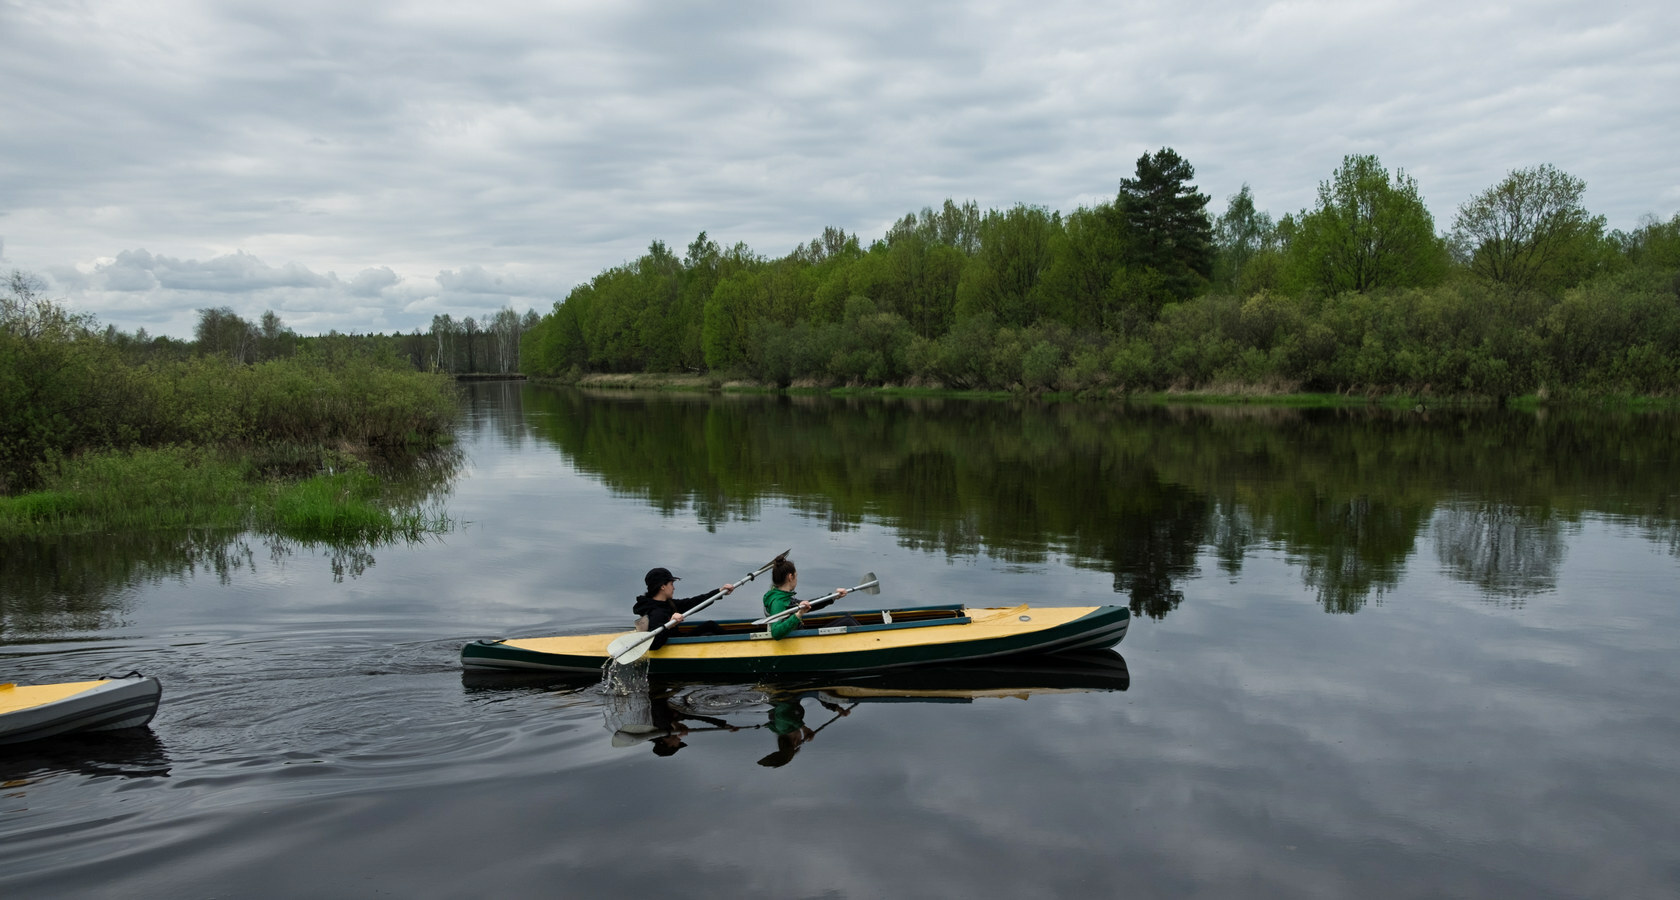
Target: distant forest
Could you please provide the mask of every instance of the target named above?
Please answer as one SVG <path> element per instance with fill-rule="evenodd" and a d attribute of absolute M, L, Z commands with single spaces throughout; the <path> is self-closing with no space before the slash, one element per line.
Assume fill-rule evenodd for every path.
<path fill-rule="evenodd" d="M 1245 186 L 1214 216 L 1187 160 L 1165 147 L 1140 157 L 1113 200 L 1066 214 L 1031 205 L 982 212 L 973 201 L 909 213 L 870 244 L 835 227 L 781 258 L 762 257 L 740 242 L 725 249 L 702 231 L 680 256 L 657 239 L 639 259 L 603 271 L 522 329 L 519 365 L 526 374 L 566 378 L 597 372 L 692 372 L 778 385 L 921 385 L 960 389 L 1087 392 L 1168 390 L 1323 391 L 1456 396 L 1673 395 L 1680 384 L 1680 218 L 1647 220 L 1632 232 L 1613 231 L 1581 204 L 1586 183 L 1550 165 L 1519 169 L 1464 203 L 1442 234 L 1410 175 L 1386 169 L 1375 156 L 1350 156 L 1319 186 L 1316 205 L 1273 221 Z"/>
<path fill-rule="evenodd" d="M 428 332 L 349 334 L 333 331 L 321 336 L 300 336 L 270 310 L 254 321 L 247 320 L 227 307 L 200 309 L 191 341 L 147 334 L 143 328 L 131 334 L 109 326 L 93 333 L 132 360 L 182 360 L 211 354 L 247 364 L 290 358 L 305 349 L 334 356 L 350 354 L 379 357 L 420 371 L 450 373 L 519 373 L 522 332 L 540 322 L 534 309 L 521 314 L 508 307 L 501 309 L 481 323 L 469 316 L 458 319 L 446 314 L 434 316 Z M 30 303 L 40 296 L 45 287 L 29 274 L 14 271 L 0 296 L 0 302 Z"/>

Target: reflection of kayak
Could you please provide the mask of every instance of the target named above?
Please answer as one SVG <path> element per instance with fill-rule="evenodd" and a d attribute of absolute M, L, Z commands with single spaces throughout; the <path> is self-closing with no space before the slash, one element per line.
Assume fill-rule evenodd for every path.
<path fill-rule="evenodd" d="M 695 635 L 685 622 L 663 648 L 646 653 L 650 675 L 695 675 L 837 673 L 986 660 L 1064 651 L 1112 647 L 1124 637 L 1129 623 L 1129 610 L 1123 606 L 975 608 L 955 604 L 848 612 L 858 625 L 831 625 L 841 614 L 807 616 L 804 627 L 780 640 L 770 639 L 766 629 L 747 620 L 719 620 L 719 634 Z M 616 633 L 471 642 L 462 649 L 462 665 L 469 668 L 595 672 L 606 662 L 608 644 L 623 633 Z"/>
<path fill-rule="evenodd" d="M 1112 650 L 1074 652 L 1008 660 L 991 664 L 972 664 L 920 668 L 853 677 L 808 689 L 831 696 L 853 701 L 940 701 L 963 702 L 983 698 L 1023 698 L 1042 694 L 1128 690 L 1131 681 L 1125 659 Z"/>
<path fill-rule="evenodd" d="M 84 732 L 57 735 L 51 739 L 4 745 L 4 752 L 0 752 L 0 783 L 29 780 L 44 772 L 75 772 L 95 777 L 145 778 L 167 776 L 172 765 L 165 748 L 150 728 L 131 728 L 120 731 Z"/>
<path fill-rule="evenodd" d="M 13 743 L 75 732 L 111 730 L 144 726 L 153 719 L 162 693 L 158 679 L 134 674 L 120 678 L 31 686 L 0 684 L 0 743 Z"/>

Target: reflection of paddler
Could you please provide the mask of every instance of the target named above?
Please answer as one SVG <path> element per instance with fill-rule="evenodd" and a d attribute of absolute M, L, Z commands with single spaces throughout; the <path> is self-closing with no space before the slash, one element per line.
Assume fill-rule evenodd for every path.
<path fill-rule="evenodd" d="M 802 697 L 788 697 L 774 701 L 769 712 L 769 729 L 776 734 L 777 749 L 758 761 L 759 765 L 767 767 L 780 767 L 789 763 L 801 746 L 834 721 L 849 714 L 851 710 L 818 697 L 818 702 L 826 708 L 836 712 L 835 716 L 818 728 L 812 729 L 805 724 Z"/>
<path fill-rule="evenodd" d="M 685 720 L 699 721 L 718 728 L 733 731 L 740 730 L 723 719 L 691 713 L 683 713 L 671 705 L 668 696 L 650 696 L 650 716 L 655 731 L 664 733 L 653 741 L 653 752 L 660 756 L 669 756 L 688 745 L 680 738 L 691 731 Z"/>

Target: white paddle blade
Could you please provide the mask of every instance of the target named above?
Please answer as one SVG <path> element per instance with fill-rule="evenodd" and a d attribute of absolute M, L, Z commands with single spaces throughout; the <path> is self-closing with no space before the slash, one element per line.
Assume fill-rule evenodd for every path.
<path fill-rule="evenodd" d="M 614 639 L 607 647 L 608 656 L 617 664 L 624 665 L 634 662 L 647 653 L 650 648 L 654 634 L 653 632 L 631 632 Z"/>
<path fill-rule="evenodd" d="M 878 579 L 874 572 L 870 572 L 865 575 L 863 579 L 864 586 L 856 589 L 868 594 L 875 595 L 880 594 L 880 589 Z"/>

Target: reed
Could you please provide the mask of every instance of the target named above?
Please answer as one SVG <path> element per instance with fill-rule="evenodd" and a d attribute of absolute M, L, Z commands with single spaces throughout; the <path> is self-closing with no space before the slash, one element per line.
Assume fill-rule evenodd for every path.
<path fill-rule="evenodd" d="M 297 481 L 263 480 L 248 461 L 193 444 L 123 451 L 92 452 L 53 463 L 37 491 L 0 499 L 0 537 L 155 531 L 255 529 L 259 532 L 304 540 L 347 540 L 378 541 L 401 537 L 412 538 L 448 530 L 448 518 L 423 504 L 424 490 L 403 492 L 363 469 L 326 473 Z"/>

